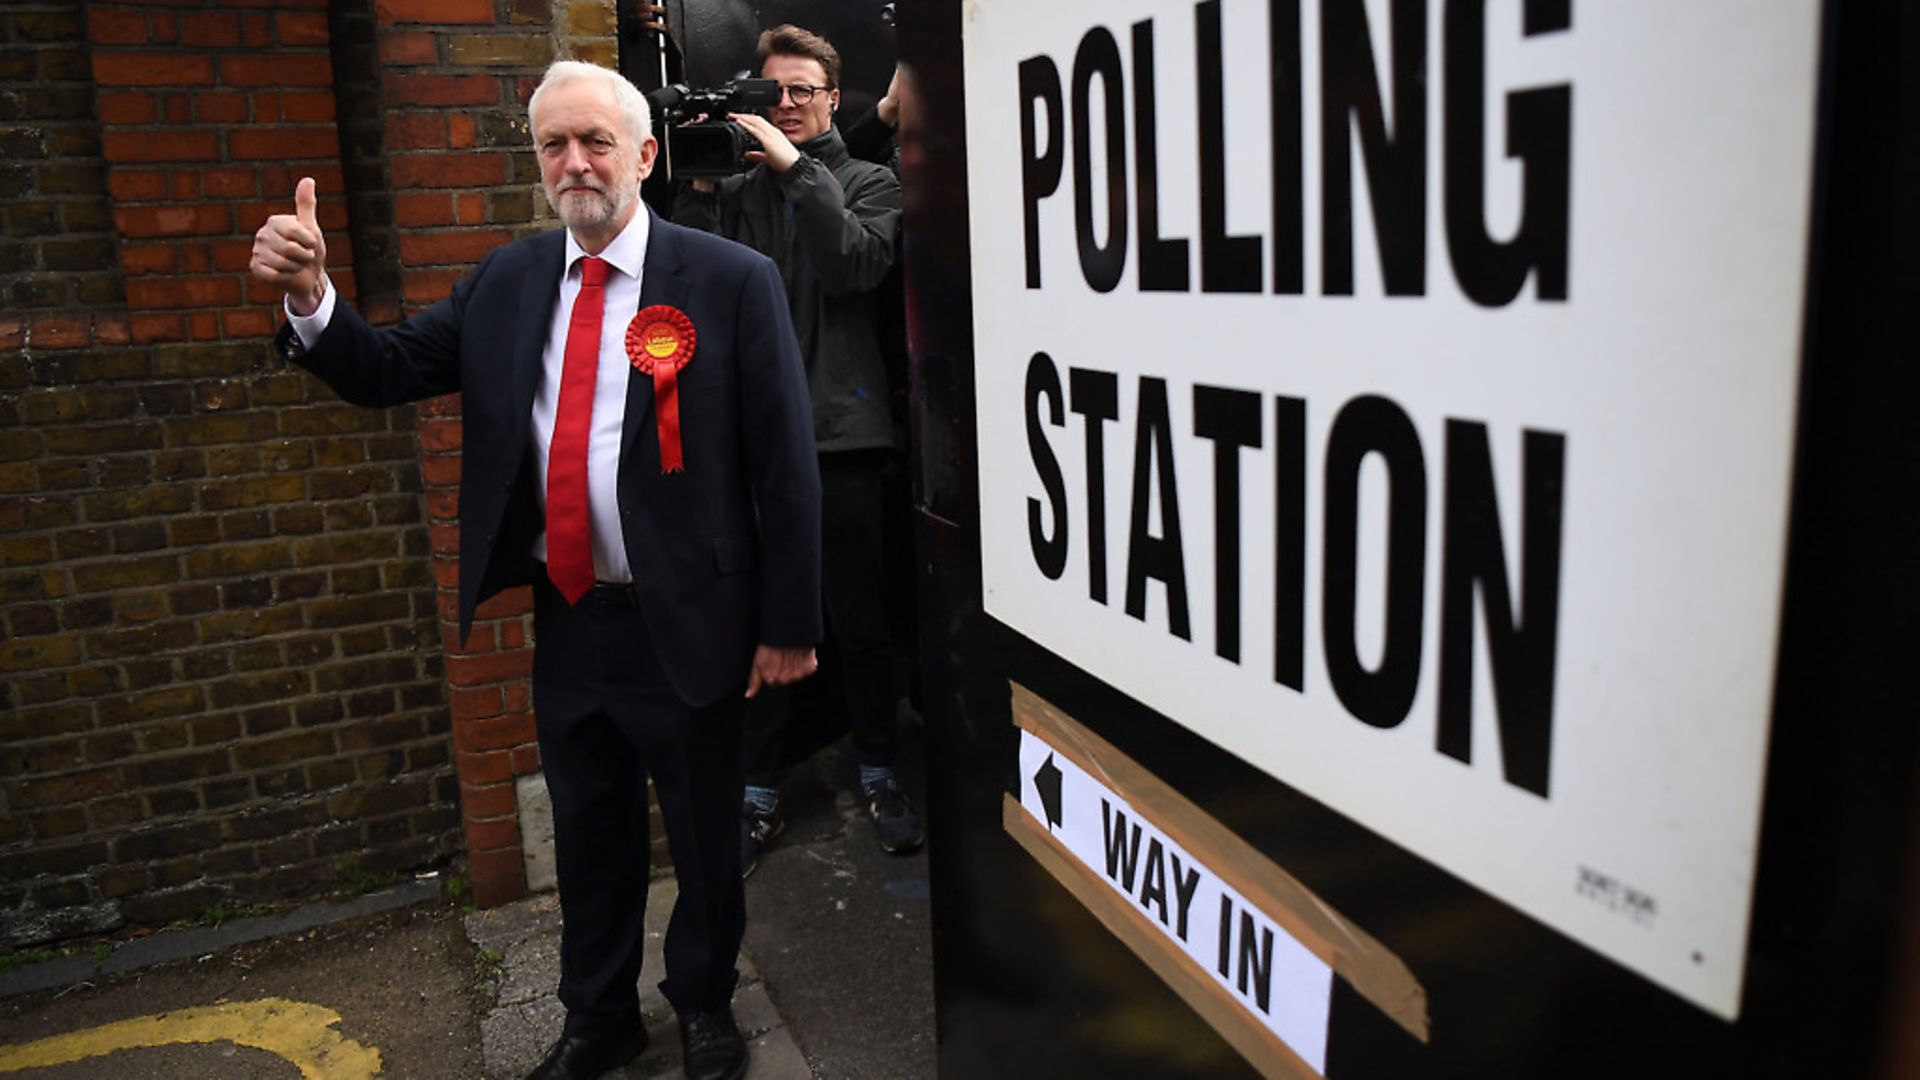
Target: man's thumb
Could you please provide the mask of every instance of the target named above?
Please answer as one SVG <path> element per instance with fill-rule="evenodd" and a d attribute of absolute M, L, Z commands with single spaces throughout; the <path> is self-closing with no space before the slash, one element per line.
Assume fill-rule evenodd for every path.
<path fill-rule="evenodd" d="M 295 196 L 296 216 L 300 223 L 317 233 L 319 229 L 317 224 L 316 210 L 315 182 L 311 177 L 301 178 L 296 187 Z"/>

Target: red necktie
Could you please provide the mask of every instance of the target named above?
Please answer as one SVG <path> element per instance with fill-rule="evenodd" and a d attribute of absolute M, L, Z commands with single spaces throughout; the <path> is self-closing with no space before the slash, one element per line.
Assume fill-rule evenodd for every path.
<path fill-rule="evenodd" d="M 555 422 L 550 448 L 547 493 L 547 556 L 549 577 L 569 603 L 577 603 L 595 584 L 588 514 L 588 447 L 603 320 L 604 286 L 610 265 L 600 258 L 587 257 L 582 260 L 582 284 L 570 315 Z"/>

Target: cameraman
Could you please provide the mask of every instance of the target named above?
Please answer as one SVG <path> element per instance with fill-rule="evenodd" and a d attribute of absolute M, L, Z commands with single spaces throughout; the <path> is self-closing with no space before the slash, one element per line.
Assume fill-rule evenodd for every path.
<path fill-rule="evenodd" d="M 780 270 L 807 371 L 822 484 L 823 599 L 860 767 L 862 790 L 882 848 L 899 854 L 917 849 L 923 838 L 921 823 L 893 773 L 897 747 L 894 651 L 888 630 L 883 519 L 883 471 L 896 444 L 882 347 L 878 291 L 895 261 L 900 220 L 900 186 L 891 169 L 852 158 L 832 121 L 839 102 L 840 55 L 824 37 L 784 24 L 760 35 L 761 75 L 781 84 L 780 99 L 764 116 L 743 113 L 730 116 L 761 145 L 745 155 L 751 169 L 719 181 L 695 180 L 677 198 L 672 220 L 736 240 L 772 258 Z M 751 871 L 761 851 L 785 826 L 778 805 L 790 695 L 763 694 L 750 703 L 746 751 L 747 791 L 741 830 L 743 874 Z"/>

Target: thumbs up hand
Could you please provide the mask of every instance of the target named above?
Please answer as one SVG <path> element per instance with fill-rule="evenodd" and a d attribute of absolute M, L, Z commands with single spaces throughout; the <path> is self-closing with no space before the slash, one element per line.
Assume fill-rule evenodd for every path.
<path fill-rule="evenodd" d="M 290 310 L 305 317 L 317 310 L 325 290 L 325 240 L 316 219 L 315 181 L 309 177 L 299 180 L 295 193 L 295 214 L 272 214 L 256 234 L 250 265 L 251 273 L 260 280 L 281 287 L 286 291 Z"/>

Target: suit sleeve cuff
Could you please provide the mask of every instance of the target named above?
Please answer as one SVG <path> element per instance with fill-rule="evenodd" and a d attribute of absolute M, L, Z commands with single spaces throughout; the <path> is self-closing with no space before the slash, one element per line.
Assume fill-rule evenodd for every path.
<path fill-rule="evenodd" d="M 311 349 L 324 332 L 333 314 L 337 294 L 329 279 L 323 279 L 323 295 L 317 308 L 311 315 L 303 316 L 294 313 L 288 301 L 282 301 L 288 322 L 304 348 Z"/>

